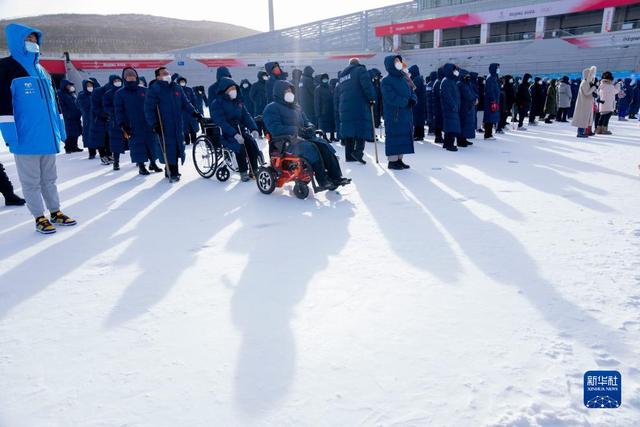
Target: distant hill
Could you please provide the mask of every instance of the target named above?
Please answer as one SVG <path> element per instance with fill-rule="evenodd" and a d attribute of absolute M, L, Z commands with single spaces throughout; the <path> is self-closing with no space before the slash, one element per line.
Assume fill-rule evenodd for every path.
<path fill-rule="evenodd" d="M 0 20 L 0 51 L 7 51 L 4 28 L 9 24 L 15 22 L 35 27 L 43 31 L 43 53 L 58 53 L 67 51 L 71 53 L 158 53 L 208 43 L 218 42 L 242 37 L 258 33 L 259 32 L 245 27 L 210 21 L 193 21 L 137 14 L 101 15 L 79 14 L 54 14 L 4 20 Z"/>

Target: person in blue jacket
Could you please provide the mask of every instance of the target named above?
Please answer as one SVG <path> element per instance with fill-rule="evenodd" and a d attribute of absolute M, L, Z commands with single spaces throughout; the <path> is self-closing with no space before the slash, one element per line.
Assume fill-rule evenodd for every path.
<path fill-rule="evenodd" d="M 338 132 L 338 122 L 336 108 L 336 94 L 338 83 L 338 78 L 329 79 L 329 83 L 331 98 L 333 117 L 333 121 L 332 121 L 334 132 L 331 133 L 330 138 L 330 142 L 338 142 L 339 140 L 337 130 Z"/>
<path fill-rule="evenodd" d="M 633 100 L 630 105 L 629 110 L 629 119 L 636 119 L 638 114 L 640 110 L 640 78 L 635 81 L 632 80 L 633 92 Z"/>
<path fill-rule="evenodd" d="M 39 63 L 42 34 L 39 30 L 24 25 L 12 23 L 5 27 L 7 46 L 11 56 L 0 59 L 0 132 L 10 151 L 14 156 L 16 168 L 28 209 L 35 218 L 36 231 L 45 234 L 50 234 L 56 231 L 54 225 L 73 226 L 77 222 L 61 212 L 57 185 L 56 154 L 60 152 L 60 143 L 66 139 L 65 125 L 57 105 L 56 95 L 49 75 Z M 45 217 L 43 199 L 50 214 L 50 220 Z"/>
<path fill-rule="evenodd" d="M 108 83 L 93 90 L 91 98 L 91 143 L 90 148 L 94 148 L 98 150 L 101 161 L 103 165 L 110 165 L 114 161 L 110 150 L 108 126 L 108 121 L 109 117 L 106 111 L 104 110 L 103 99 L 106 93 L 114 88 L 114 82 L 121 79 L 118 75 L 113 74 L 109 76 Z"/>
<path fill-rule="evenodd" d="M 140 76 L 138 77 L 139 81 L 138 86 L 146 88 L 148 86 L 146 78 L 144 76 Z"/>
<path fill-rule="evenodd" d="M 627 121 L 626 117 L 629 113 L 629 109 L 634 100 L 634 90 L 632 86 L 632 82 L 631 78 L 625 78 L 622 87 L 622 91 L 621 91 L 624 95 L 623 97 L 619 97 L 618 106 L 617 104 L 618 111 L 618 115 L 619 121 Z"/>
<path fill-rule="evenodd" d="M 381 87 L 381 81 L 383 76 L 379 69 L 375 68 L 372 68 L 368 71 L 376 94 L 375 99 L 375 103 L 373 107 L 374 111 L 374 123 L 376 128 L 380 128 L 381 124 L 381 120 L 383 111 L 383 107 Z"/>
<path fill-rule="evenodd" d="M 165 163 L 165 174 L 172 183 L 180 180 L 178 160 L 184 164 L 185 158 L 185 151 L 183 127 L 183 110 L 200 120 L 203 118 L 188 100 L 180 86 L 171 80 L 171 75 L 166 67 L 161 67 L 155 70 L 155 82 L 148 89 L 144 107 L 146 121 L 160 138 L 160 146 L 163 154 L 160 158 L 160 162 Z"/>
<path fill-rule="evenodd" d="M 569 112 L 569 118 L 572 118 L 574 114 L 575 110 L 575 106 L 577 99 L 578 94 L 581 81 L 580 79 L 573 79 L 571 82 L 571 87 L 572 99 Z"/>
<path fill-rule="evenodd" d="M 127 150 L 127 143 L 121 129 L 117 124 L 115 118 L 115 106 L 114 101 L 115 93 L 124 85 L 119 75 L 112 83 L 113 87 L 105 92 L 103 98 L 103 109 L 107 116 L 107 123 L 109 147 L 113 157 L 113 170 L 115 171 L 120 170 L 120 156 Z"/>
<path fill-rule="evenodd" d="M 299 86 L 296 92 L 296 96 L 298 97 L 299 103 L 303 111 L 309 120 L 316 126 L 318 125 L 316 116 L 314 96 L 316 87 L 313 74 L 315 70 L 310 66 L 305 66 L 300 81 Z"/>
<path fill-rule="evenodd" d="M 371 111 L 375 104 L 376 94 L 368 72 L 365 66 L 361 64 L 357 58 L 352 58 L 347 67 L 340 73 L 340 98 L 339 103 L 340 125 L 340 135 L 345 144 L 345 161 L 350 162 L 359 162 L 365 165 L 364 154 L 365 141 L 374 142 L 374 137 Z"/>
<path fill-rule="evenodd" d="M 91 141 L 91 97 L 96 84 L 91 79 L 85 79 L 82 83 L 83 90 L 77 96 L 76 103 L 81 113 L 82 125 L 82 137 L 83 145 L 89 149 L 89 158 L 91 159 L 95 158 L 96 152 L 96 148 L 92 148 Z"/>
<path fill-rule="evenodd" d="M 252 85 L 248 79 L 242 79 L 239 86 L 240 91 L 240 95 L 242 99 L 247 110 L 252 117 L 255 117 L 255 106 L 250 96 L 251 90 Z"/>
<path fill-rule="evenodd" d="M 78 139 L 82 133 L 81 112 L 76 103 L 77 96 L 74 84 L 68 80 L 65 79 L 61 81 L 60 88 L 58 92 L 58 97 L 64 120 L 66 137 L 64 149 L 67 154 L 84 151 L 78 147 Z"/>
<path fill-rule="evenodd" d="M 459 75 L 459 69 L 453 63 L 448 63 L 443 66 L 443 73 L 444 77 L 440 86 L 440 97 L 443 122 L 444 140 L 443 148 L 449 151 L 458 151 L 455 142 L 456 137 L 461 134 L 460 111 L 460 92 L 456 82 Z"/>
<path fill-rule="evenodd" d="M 457 147 L 466 147 L 474 144 L 469 139 L 475 138 L 476 132 L 476 111 L 477 95 L 473 87 L 472 79 L 470 73 L 465 70 L 461 70 L 457 84 L 460 94 L 460 112 L 461 132 L 457 140 Z"/>
<path fill-rule="evenodd" d="M 493 62 L 489 67 L 489 75 L 486 80 L 484 94 L 484 113 L 483 117 L 484 137 L 485 140 L 496 140 L 493 136 L 493 127 L 499 123 L 501 111 L 500 106 L 500 95 L 499 64 Z"/>
<path fill-rule="evenodd" d="M 274 86 L 277 81 L 286 81 L 286 73 L 283 72 L 278 62 L 265 62 L 265 70 L 269 77 L 266 82 L 265 89 L 266 100 L 265 100 L 267 104 L 273 102 L 274 92 Z"/>
<path fill-rule="evenodd" d="M 335 141 L 335 124 L 333 102 L 333 91 L 330 85 L 329 75 L 325 73 L 320 75 L 320 85 L 315 88 L 314 99 L 314 110 L 317 114 L 318 128 L 322 130 L 325 134 L 325 137 L 331 141 Z"/>
<path fill-rule="evenodd" d="M 212 121 L 222 128 L 222 144 L 234 152 L 237 162 L 242 181 L 246 182 L 255 177 L 253 173 L 257 171 L 260 152 L 256 140 L 259 136 L 257 125 L 247 109 L 243 99 L 240 95 L 240 88 L 232 79 L 224 78 L 218 82 L 218 93 L 210 108 Z M 248 174 L 248 162 L 251 167 L 252 174 Z"/>
<path fill-rule="evenodd" d="M 413 109 L 414 133 L 414 140 L 419 141 L 425 140 L 424 139 L 425 134 L 424 129 L 426 121 L 427 111 L 427 102 L 426 85 L 420 71 L 418 65 L 413 64 L 408 70 L 410 74 L 410 77 L 416 88 L 414 91 L 417 97 L 417 102 Z"/>
<path fill-rule="evenodd" d="M 437 144 L 441 144 L 444 142 L 442 134 L 443 128 L 443 118 L 441 98 L 441 84 L 444 77 L 443 71 L 443 67 L 439 67 L 436 72 L 437 72 L 437 79 L 436 79 L 433 87 L 434 107 L 434 111 L 433 115 L 434 119 L 434 131 L 435 137 L 434 142 Z"/>
<path fill-rule="evenodd" d="M 250 89 L 249 97 L 254 107 L 254 117 L 261 116 L 267 104 L 266 97 L 266 83 L 269 78 L 268 74 L 264 71 L 259 71 L 257 75 L 257 81 L 253 83 Z"/>
<path fill-rule="evenodd" d="M 403 58 L 399 55 L 390 55 L 383 60 L 387 74 L 381 81 L 381 86 L 383 105 L 383 114 L 385 126 L 385 153 L 388 158 L 388 168 L 394 170 L 401 170 L 410 168 L 403 161 L 403 155 L 414 153 L 414 136 L 413 109 L 419 100 L 408 82 L 409 78 L 403 71 Z"/>
<path fill-rule="evenodd" d="M 190 112 L 183 111 L 183 130 L 185 137 L 185 146 L 195 142 L 199 128 L 199 123 Z M 195 94 L 192 88 L 187 85 L 188 81 L 184 76 L 177 75 L 174 80 L 179 84 L 188 100 L 197 111 L 196 104 L 197 102 Z"/>
<path fill-rule="evenodd" d="M 233 78 L 229 70 L 226 66 L 222 66 L 217 68 L 216 73 L 216 81 L 208 87 L 207 96 L 209 104 L 213 102 L 218 93 L 217 84 L 222 78 Z"/>
<path fill-rule="evenodd" d="M 342 139 L 340 132 L 340 109 L 339 105 L 340 99 L 340 85 L 339 80 L 340 76 L 340 72 L 338 72 L 336 82 L 334 88 L 333 98 L 334 114 L 336 133 L 336 138 L 338 142 L 339 140 L 344 147 L 345 143 Z"/>
<path fill-rule="evenodd" d="M 334 190 L 339 186 L 348 184 L 351 180 L 343 178 L 338 160 L 335 155 L 335 149 L 324 140 L 313 136 L 313 127 L 295 101 L 294 87 L 291 83 L 284 81 L 276 81 L 274 85 L 274 101 L 268 104 L 263 115 L 265 125 L 271 137 L 271 144 L 281 149 L 285 138 L 290 140 L 290 145 L 286 147 L 286 151 L 299 156 L 306 160 L 312 168 L 319 186 L 318 190 Z"/>
<path fill-rule="evenodd" d="M 429 82 L 425 85 L 426 101 L 426 123 L 428 127 L 428 135 L 435 135 L 435 126 L 434 128 L 435 120 L 434 112 L 435 108 L 435 99 L 434 86 L 437 80 L 438 76 L 436 71 L 431 71 L 429 78 Z"/>
<path fill-rule="evenodd" d="M 159 147 L 158 138 L 145 118 L 144 107 L 148 89 L 139 85 L 140 81 L 137 71 L 131 67 L 123 68 L 122 77 L 125 86 L 116 92 L 114 100 L 115 108 L 115 122 L 117 127 L 122 130 L 129 143 L 129 150 L 132 162 L 138 166 L 140 175 L 150 175 L 146 167 L 146 161 L 150 164 L 149 169 L 157 173 L 162 171 L 155 162 L 158 157 Z"/>
<path fill-rule="evenodd" d="M 195 104 L 194 106 L 199 113 L 204 116 L 205 111 L 203 107 L 208 106 L 208 99 L 205 90 L 204 86 L 199 86 L 195 86 L 192 88 L 195 96 Z"/>

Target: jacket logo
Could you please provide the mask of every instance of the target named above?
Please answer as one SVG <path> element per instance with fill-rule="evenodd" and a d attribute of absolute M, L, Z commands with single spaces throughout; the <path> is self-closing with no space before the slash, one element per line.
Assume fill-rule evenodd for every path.
<path fill-rule="evenodd" d="M 24 87 L 28 89 L 32 88 L 33 84 L 30 82 L 25 82 L 24 85 Z"/>

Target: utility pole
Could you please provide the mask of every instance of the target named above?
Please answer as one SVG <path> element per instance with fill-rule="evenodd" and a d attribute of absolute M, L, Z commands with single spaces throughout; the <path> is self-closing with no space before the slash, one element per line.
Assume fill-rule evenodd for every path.
<path fill-rule="evenodd" d="M 269 31 L 272 32 L 274 31 L 274 15 L 273 0 L 268 0 L 269 14 Z"/>

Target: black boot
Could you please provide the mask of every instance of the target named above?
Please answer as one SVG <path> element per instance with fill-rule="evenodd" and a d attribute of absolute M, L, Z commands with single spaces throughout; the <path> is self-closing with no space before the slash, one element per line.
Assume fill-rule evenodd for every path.
<path fill-rule="evenodd" d="M 388 169 L 393 170 L 402 170 L 406 169 L 402 166 L 402 164 L 399 160 L 397 161 L 389 161 L 388 164 Z"/>
<path fill-rule="evenodd" d="M 162 172 L 162 169 L 154 162 L 156 161 L 151 161 L 150 165 L 149 166 L 149 170 L 150 170 L 157 173 L 158 172 Z"/>
<path fill-rule="evenodd" d="M 4 195 L 5 201 L 5 206 L 23 206 L 26 202 L 26 201 L 18 196 L 14 193 L 9 193 L 11 194 Z"/>
<path fill-rule="evenodd" d="M 150 173 L 146 168 L 144 163 L 138 163 L 139 170 L 139 174 L 142 175 L 150 175 Z"/>
<path fill-rule="evenodd" d="M 410 166 L 407 164 L 403 162 L 403 159 L 399 159 L 398 161 L 400 165 L 401 165 L 403 169 L 410 169 Z"/>

